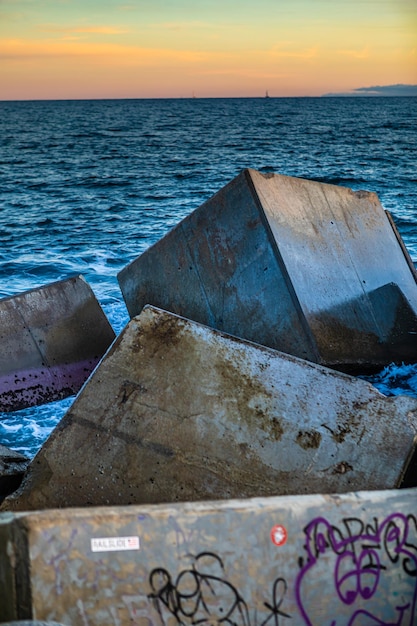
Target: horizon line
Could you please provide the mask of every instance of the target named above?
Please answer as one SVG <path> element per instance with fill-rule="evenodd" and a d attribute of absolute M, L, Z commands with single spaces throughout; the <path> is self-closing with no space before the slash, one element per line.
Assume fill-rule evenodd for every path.
<path fill-rule="evenodd" d="M 60 98 L 56 97 L 46 98 L 0 98 L 0 102 L 54 102 L 87 101 L 105 101 L 114 100 L 118 101 L 135 100 L 189 100 L 252 99 L 260 100 L 283 99 L 315 99 L 332 98 L 337 99 L 356 98 L 371 98 L 375 99 L 388 98 L 413 98 L 417 97 L 417 93 L 413 94 L 368 93 L 362 92 L 355 92 L 351 93 L 343 92 L 338 93 L 329 93 L 318 95 L 304 95 L 282 96 L 277 95 L 242 96 L 198 96 L 194 95 L 188 96 L 130 96 L 87 97 L 64 97 Z"/>

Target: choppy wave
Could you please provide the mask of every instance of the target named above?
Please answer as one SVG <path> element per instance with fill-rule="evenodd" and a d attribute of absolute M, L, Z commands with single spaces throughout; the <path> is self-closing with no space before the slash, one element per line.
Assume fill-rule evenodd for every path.
<path fill-rule="evenodd" d="M 405 395 L 417 397 L 417 364 L 404 364 L 400 365 L 390 364 L 377 374 L 368 377 L 364 376 L 363 378 L 369 381 L 385 395 L 388 396 Z"/>

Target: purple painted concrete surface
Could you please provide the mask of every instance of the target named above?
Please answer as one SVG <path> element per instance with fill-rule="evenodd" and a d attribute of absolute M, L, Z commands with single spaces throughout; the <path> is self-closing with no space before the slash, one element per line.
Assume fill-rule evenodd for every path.
<path fill-rule="evenodd" d="M 25 370 L 6 375 L 0 376 L 0 411 L 12 411 L 29 406 L 38 405 L 76 394 L 101 359 L 97 358 L 85 360 L 80 362 Z"/>
<path fill-rule="evenodd" d="M 0 300 L 0 411 L 9 412 L 58 400 L 77 393 L 115 338 L 115 332 L 86 280 L 80 275 L 65 280 L 57 281 L 17 295 Z"/>

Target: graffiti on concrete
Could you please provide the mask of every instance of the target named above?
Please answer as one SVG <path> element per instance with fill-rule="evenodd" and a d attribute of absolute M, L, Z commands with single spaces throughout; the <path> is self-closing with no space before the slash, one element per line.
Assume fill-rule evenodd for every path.
<path fill-rule="evenodd" d="M 235 587 L 226 578 L 222 559 L 216 554 L 209 552 L 203 552 L 195 556 L 190 556 L 191 562 L 190 566 L 179 573 L 174 582 L 167 569 L 157 568 L 152 571 L 149 578 L 150 586 L 152 590 L 148 597 L 153 602 L 154 606 L 160 617 L 163 624 L 167 624 L 170 617 L 174 617 L 177 623 L 184 626 L 199 624 L 223 624 L 231 626 L 249 626 L 257 622 L 251 619 L 246 601 Z M 284 624 L 283 618 L 291 618 L 282 608 L 287 588 L 287 582 L 282 578 L 278 578 L 273 582 L 272 596 L 270 602 L 263 602 L 267 617 L 262 621 L 258 626 L 280 626 Z"/>
<path fill-rule="evenodd" d="M 368 522 L 355 517 L 347 517 L 335 524 L 321 516 L 311 520 L 304 528 L 304 554 L 292 564 L 296 570 L 292 584 L 279 574 L 279 564 L 257 607 L 253 607 L 227 575 L 221 556 L 212 552 L 201 552 L 196 555 L 187 555 L 187 564 L 175 577 L 165 568 L 155 568 L 149 576 L 150 593 L 146 596 L 152 603 L 163 626 L 174 623 L 181 626 L 208 625 L 213 624 L 229 626 L 290 626 L 296 616 L 306 626 L 414 626 L 417 622 L 417 517 L 411 514 L 393 513 L 381 519 L 374 517 Z M 288 562 L 281 564 L 288 575 Z"/>
<path fill-rule="evenodd" d="M 331 525 L 323 516 L 313 519 L 305 528 L 307 558 L 300 558 L 300 570 L 295 583 L 296 603 L 307 626 L 320 626 L 314 617 L 317 600 L 309 591 L 317 586 L 313 582 L 323 578 L 323 572 L 327 573 L 332 572 L 335 594 L 340 603 L 340 611 L 328 622 L 330 626 L 361 626 L 366 623 L 370 626 L 411 626 L 415 624 L 417 591 L 417 521 L 415 516 L 393 513 L 380 522 L 376 517 L 369 525 L 356 518 L 344 518 L 340 526 Z M 384 577 L 391 575 L 394 567 L 396 572 L 396 584 L 401 591 L 392 606 L 388 607 L 382 596 L 391 587 L 384 583 Z M 379 615 L 376 606 L 383 606 L 383 616 Z"/>

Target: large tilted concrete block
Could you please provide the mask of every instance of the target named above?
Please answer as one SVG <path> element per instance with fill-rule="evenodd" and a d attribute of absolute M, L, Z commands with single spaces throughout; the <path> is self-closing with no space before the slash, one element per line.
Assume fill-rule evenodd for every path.
<path fill-rule="evenodd" d="M 132 504 L 278 495 L 292 493 L 324 493 L 366 489 L 393 488 L 401 484 L 415 449 L 417 426 L 417 400 L 409 397 L 386 398 L 367 382 L 231 336 L 152 307 L 145 307 L 140 316 L 132 320 L 107 353 L 55 430 L 31 463 L 20 489 L 2 503 L 1 510 L 27 510 L 70 506 Z"/>
<path fill-rule="evenodd" d="M 50 284 L 0 301 L 0 411 L 13 411 L 63 398 L 78 391 L 114 339 L 115 334 L 89 285 L 79 276 Z"/>
<path fill-rule="evenodd" d="M 145 304 L 151 304 L 224 331 L 300 357 L 345 371 L 379 368 L 392 362 L 414 362 L 417 354 L 417 287 L 414 267 L 389 215 L 383 209 L 376 194 L 297 178 L 246 170 L 226 186 L 119 273 L 118 278 L 130 315 L 136 316 Z"/>
<path fill-rule="evenodd" d="M 39 620 L 54 620 L 70 626 L 165 626 L 201 624 L 221 624 L 241 626 L 373 626 L 381 625 L 414 626 L 417 622 L 417 489 L 406 489 L 333 495 L 295 496 L 178 504 L 57 510 L 0 515 L 0 613 L 4 619 L 33 617 Z"/>

